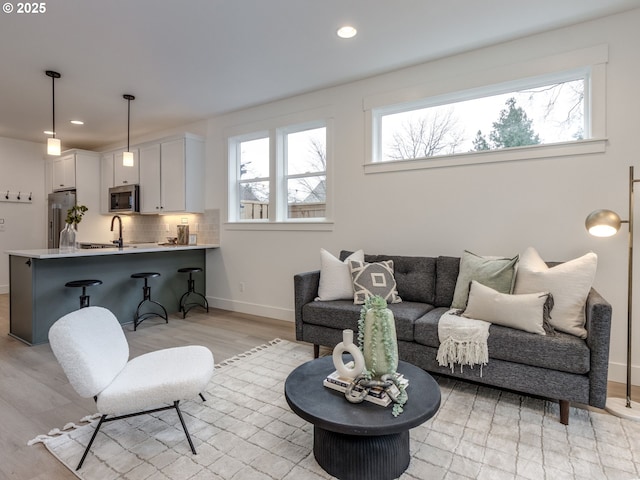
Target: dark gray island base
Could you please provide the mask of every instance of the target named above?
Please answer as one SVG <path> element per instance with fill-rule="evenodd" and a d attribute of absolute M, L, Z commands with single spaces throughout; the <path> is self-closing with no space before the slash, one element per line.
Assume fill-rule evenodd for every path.
<path fill-rule="evenodd" d="M 47 343 L 49 327 L 60 317 L 79 308 L 79 298 L 82 288 L 67 288 L 64 283 L 75 280 L 92 279 L 102 280 L 103 284 L 87 289 L 91 305 L 102 306 L 112 311 L 122 324 L 132 323 L 137 306 L 143 298 L 143 280 L 131 278 L 131 274 L 142 272 L 157 272 L 162 275 L 149 281 L 152 299 L 161 303 L 170 314 L 179 311 L 179 299 L 188 287 L 186 275 L 176 272 L 181 267 L 199 267 L 205 270 L 206 249 L 200 248 L 137 252 L 132 250 L 109 255 L 48 256 L 43 255 L 38 258 L 10 253 L 10 335 L 30 345 Z M 194 276 L 196 291 L 205 292 L 205 274 Z"/>
<path fill-rule="evenodd" d="M 397 478 L 407 469 L 410 461 L 410 441 L 409 430 L 421 424 L 433 416 L 439 408 L 441 399 L 440 389 L 436 381 L 425 371 L 405 362 L 399 362 L 398 371 L 409 379 L 409 399 L 402 414 L 397 417 L 392 416 L 392 407 L 383 407 L 367 402 L 355 405 L 348 402 L 342 393 L 323 387 L 323 379 L 335 369 L 330 356 L 308 362 L 295 369 L 285 381 L 285 396 L 288 404 L 296 414 L 314 425 L 314 455 L 319 465 L 329 474 L 342 480 L 389 480 Z"/>

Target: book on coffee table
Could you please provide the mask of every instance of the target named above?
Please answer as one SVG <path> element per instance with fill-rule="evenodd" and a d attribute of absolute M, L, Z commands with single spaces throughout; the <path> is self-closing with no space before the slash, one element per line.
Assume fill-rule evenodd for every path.
<path fill-rule="evenodd" d="M 343 377 L 336 371 L 324 378 L 323 385 L 328 388 L 344 393 L 347 389 L 351 382 L 351 379 Z M 369 389 L 368 393 L 364 400 L 385 407 L 391 404 L 392 400 L 384 390 L 380 387 L 374 387 Z M 403 374 L 398 374 L 398 381 L 407 388 L 409 381 L 401 375 Z M 363 387 L 356 386 L 353 390 L 359 393 L 363 391 Z M 349 367 L 349 362 L 345 366 Z"/>

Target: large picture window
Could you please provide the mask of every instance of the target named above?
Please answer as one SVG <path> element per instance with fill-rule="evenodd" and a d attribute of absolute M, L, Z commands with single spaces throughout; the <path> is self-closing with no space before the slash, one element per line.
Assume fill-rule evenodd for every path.
<path fill-rule="evenodd" d="M 478 72 L 480 79 L 470 75 L 439 81 L 366 97 L 363 103 L 367 121 L 367 157 L 365 161 L 365 173 L 393 171 L 579 155 L 603 152 L 606 147 L 606 65 L 608 58 L 608 46 L 602 45 L 548 57 L 533 59 L 497 69 Z"/>
<path fill-rule="evenodd" d="M 380 110 L 376 118 L 380 123 L 380 161 L 395 161 L 500 149 L 581 140 L 590 134 L 585 128 L 585 94 L 589 76 L 585 72 L 577 78 L 571 78 L 565 81 L 539 84 L 513 91 L 433 105 L 421 106 L 421 102 Z"/>
<path fill-rule="evenodd" d="M 279 127 L 263 132 L 254 132 L 229 138 L 230 189 L 229 194 L 229 218 L 230 222 L 251 223 L 326 221 L 328 216 L 327 209 L 327 166 L 328 158 L 327 125 L 325 121 L 314 122 Z"/>

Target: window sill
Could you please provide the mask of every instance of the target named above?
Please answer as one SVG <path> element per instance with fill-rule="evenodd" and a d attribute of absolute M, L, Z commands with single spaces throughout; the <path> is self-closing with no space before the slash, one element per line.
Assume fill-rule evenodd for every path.
<path fill-rule="evenodd" d="M 224 224 L 225 230 L 244 231 L 333 231 L 334 223 L 330 221 L 308 221 L 274 222 L 262 221 L 250 222 L 228 222 Z"/>
<path fill-rule="evenodd" d="M 394 161 L 364 163 L 364 170 L 365 174 L 447 167 L 527 160 L 583 155 L 605 152 L 607 139 L 600 138 L 544 145 L 539 145 L 524 147 L 518 147 L 501 150 L 481 152 L 471 152 L 453 155 L 440 156 L 418 159 Z"/>

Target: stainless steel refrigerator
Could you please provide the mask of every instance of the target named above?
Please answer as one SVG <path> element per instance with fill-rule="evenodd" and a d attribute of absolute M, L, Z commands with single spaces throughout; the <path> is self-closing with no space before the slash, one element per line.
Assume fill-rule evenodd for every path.
<path fill-rule="evenodd" d="M 60 233 L 65 227 L 65 222 L 68 210 L 76 204 L 76 193 L 74 189 L 67 191 L 55 192 L 48 195 L 48 248 L 51 249 L 59 248 L 59 241 Z"/>

